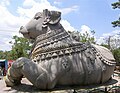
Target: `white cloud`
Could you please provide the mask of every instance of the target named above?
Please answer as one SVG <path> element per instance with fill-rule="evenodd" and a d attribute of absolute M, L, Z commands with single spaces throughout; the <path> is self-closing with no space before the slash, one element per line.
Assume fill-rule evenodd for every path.
<path fill-rule="evenodd" d="M 118 34 L 120 34 L 120 30 L 115 30 L 109 33 L 104 33 L 103 36 L 106 37 L 112 36 L 113 37 L 117 35 Z"/>
<path fill-rule="evenodd" d="M 10 50 L 11 49 L 11 45 L 9 45 L 9 40 L 10 42 L 12 38 L 8 38 L 10 37 L 10 35 L 6 35 L 6 33 L 2 33 L 0 33 L 0 51 L 1 49 L 4 50 Z M 9 33 L 7 33 L 7 34 L 11 34 Z"/>
<path fill-rule="evenodd" d="M 120 33 L 120 30 L 115 30 L 111 33 L 116 34 Z"/>
<path fill-rule="evenodd" d="M 95 35 L 94 37 L 97 44 L 103 44 L 101 43 L 105 44 L 106 43 L 106 39 L 110 36 L 112 36 L 111 40 L 114 39 L 120 39 L 120 34 L 120 30 L 117 29 L 109 33 L 103 33 L 101 37 L 97 38 L 96 37 Z M 93 36 L 91 32 L 91 28 L 86 25 L 82 25 L 81 28 L 80 34 L 81 33 L 82 34 L 87 32 L 91 37 Z M 118 33 L 119 35 L 117 35 Z M 118 43 L 119 43 L 119 42 L 118 41 Z M 114 45 L 114 44 L 113 43 L 113 45 Z"/>
<path fill-rule="evenodd" d="M 120 33 L 120 30 L 115 30 L 109 33 L 103 33 L 102 37 L 103 36 L 104 37 L 113 36 L 119 33 Z"/>
<path fill-rule="evenodd" d="M 30 7 L 34 5 L 35 3 L 35 1 L 33 0 L 24 0 L 23 5 L 23 6 L 28 7 Z"/>
<path fill-rule="evenodd" d="M 86 25 L 82 25 L 80 29 L 81 29 L 80 32 L 81 34 L 88 33 L 91 37 L 92 35 L 91 31 L 90 27 L 89 27 Z"/>
<path fill-rule="evenodd" d="M 40 12 L 44 10 L 42 9 L 56 10 L 61 11 L 64 15 L 78 10 L 78 6 L 75 5 L 67 8 L 63 8 L 61 9 L 57 7 L 50 4 L 51 3 L 47 1 L 49 0 L 39 0 L 39 2 L 34 0 L 24 0 L 22 4 L 22 6 L 18 6 L 17 9 L 17 11 L 13 11 L 18 13 L 18 16 L 13 15 L 6 7 L 11 5 L 10 0 L 2 0 L 0 3 L 0 19 L 1 17 L 0 22 L 0 40 L 2 41 L 2 45 L 0 47 L 0 51 L 1 49 L 4 50 L 10 50 L 11 47 L 8 42 L 10 41 L 13 35 L 21 35 L 18 32 L 19 28 L 21 25 L 25 25 L 34 15 L 36 12 Z M 65 21 L 62 21 L 63 26 L 67 29 L 65 30 L 75 30 L 70 24 L 69 22 L 64 20 Z M 3 30 L 5 31 L 2 31 Z"/>
<path fill-rule="evenodd" d="M 75 31 L 77 30 L 73 27 L 71 25 L 67 20 L 61 20 L 61 23 L 65 30 L 68 31 Z"/>
<path fill-rule="evenodd" d="M 0 22 L 0 39 L 2 43 L 3 44 L 0 44 L 1 45 L 0 48 L 0 49 L 5 50 L 9 50 L 12 48 L 8 45 L 9 44 L 5 42 L 9 42 L 12 37 L 12 34 L 13 33 L 15 33 L 16 30 L 13 30 L 13 28 L 15 26 L 17 26 L 16 19 L 15 21 L 16 17 L 11 14 L 3 4 L 3 2 L 1 6 L 0 4 L 0 11 L 1 9 L 0 15 L 0 19 L 1 17 Z M 10 32 L 6 30 L 11 29 L 12 31 L 12 32 L 11 34 L 11 32 Z M 7 40 L 5 39 L 8 38 Z M 5 31 L 3 31 L 4 29 Z"/>
<path fill-rule="evenodd" d="M 105 43 L 105 39 L 102 35 L 100 38 L 98 38 L 96 43 L 100 45 L 100 44 L 104 44 Z"/>
<path fill-rule="evenodd" d="M 115 30 L 109 33 L 103 33 L 103 35 L 97 39 L 97 44 L 101 44 L 104 43 L 102 44 L 106 43 L 106 39 L 109 38 L 110 35 L 112 37 L 111 40 L 116 39 L 120 39 L 119 35 L 117 34 L 120 34 L 120 30 Z"/>
<path fill-rule="evenodd" d="M 0 47 L 0 51 L 1 49 L 4 50 L 10 50 L 11 49 L 11 45 L 8 43 L 12 40 L 12 36 L 17 35 L 18 35 L 19 27 L 27 22 L 27 18 L 26 18 L 19 16 L 15 16 L 9 12 L 6 5 L 8 5 L 8 0 L 3 0 L 0 4 L 0 19 L 1 17 L 0 22 L 0 39 L 2 43 Z"/>
<path fill-rule="evenodd" d="M 2 44 L 0 41 L 1 47 L 0 45 L 0 50 L 5 50 L 3 51 L 7 50 L 7 51 L 11 50 L 12 46 L 11 48 L 11 45 L 7 45 L 7 44 L 3 42 Z"/>
<path fill-rule="evenodd" d="M 60 11 L 61 11 L 63 15 L 67 14 L 73 11 L 78 11 L 78 9 L 79 7 L 75 5 L 76 6 L 73 6 L 69 8 L 60 9 Z"/>
<path fill-rule="evenodd" d="M 62 3 L 59 1 L 54 1 L 54 4 L 60 6 Z"/>
<path fill-rule="evenodd" d="M 23 4 L 25 5 L 23 6 L 27 5 L 25 6 L 30 6 L 31 5 L 31 7 L 30 8 L 18 7 L 17 11 L 21 16 L 25 16 L 29 18 L 32 18 L 35 14 L 37 12 L 42 12 L 44 8 L 45 9 L 54 10 L 58 10 L 58 8 L 54 6 L 52 6 L 49 2 L 45 0 L 41 0 L 41 2 L 36 2 L 32 0 L 29 1 L 32 1 L 28 3 L 29 2 L 25 2 L 29 0 L 26 0 L 25 0 Z M 33 2 L 35 3 L 33 3 L 31 4 L 31 2 Z"/>
<path fill-rule="evenodd" d="M 68 8 L 61 8 L 61 9 L 55 6 L 53 6 L 46 0 L 40 0 L 40 2 L 36 2 L 32 0 L 28 1 L 30 0 L 25 0 L 23 4 L 23 6 L 27 6 L 25 7 L 30 6 L 32 6 L 30 8 L 18 7 L 17 13 L 18 12 L 22 17 L 23 15 L 29 18 L 32 18 L 36 12 L 40 12 L 44 10 L 42 9 L 56 10 L 62 12 L 63 16 L 64 15 L 74 11 L 77 11 L 79 7 L 76 5 L 72 6 Z"/>
<path fill-rule="evenodd" d="M 6 6 L 10 5 L 10 0 L 1 0 L 0 5 L 4 6 L 8 5 Z"/>
<path fill-rule="evenodd" d="M 103 37 L 107 37 L 111 35 L 111 33 L 103 33 L 102 35 Z"/>

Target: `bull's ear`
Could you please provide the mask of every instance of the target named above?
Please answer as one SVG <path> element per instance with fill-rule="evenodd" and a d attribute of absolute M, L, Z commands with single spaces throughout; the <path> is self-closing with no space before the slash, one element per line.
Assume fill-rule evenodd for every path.
<path fill-rule="evenodd" d="M 61 19 L 61 12 L 55 11 L 49 11 L 49 15 L 48 13 L 49 19 L 49 24 L 54 24 L 58 23 Z"/>
<path fill-rule="evenodd" d="M 46 10 L 43 10 L 43 14 L 44 20 L 42 27 L 47 27 L 48 22 L 50 24 L 54 24 L 58 23 L 61 19 L 61 12 L 55 11 L 48 11 L 48 9 L 44 9 Z"/>

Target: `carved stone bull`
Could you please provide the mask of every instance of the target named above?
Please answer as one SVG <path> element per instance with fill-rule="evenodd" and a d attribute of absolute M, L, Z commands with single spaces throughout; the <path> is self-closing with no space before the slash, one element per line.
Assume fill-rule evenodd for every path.
<path fill-rule="evenodd" d="M 83 85 L 98 84 L 103 83 L 109 80 L 114 71 L 115 63 L 116 63 L 110 51 L 104 47 L 88 43 L 83 43 L 75 41 L 64 29 L 60 23 L 61 15 L 61 13 L 57 11 L 48 11 L 47 9 L 37 13 L 36 14 L 32 20 L 24 27 L 22 26 L 20 29 L 20 33 L 22 33 L 24 37 L 28 38 L 29 39 L 34 39 L 34 43 L 33 48 L 31 52 L 31 56 L 30 59 L 29 59 L 22 57 L 18 59 L 14 62 L 9 70 L 8 70 L 5 82 L 9 86 L 13 86 L 19 84 L 22 77 L 23 76 L 25 76 L 32 84 L 38 88 L 43 89 L 51 89 L 55 87 L 57 85 Z"/>

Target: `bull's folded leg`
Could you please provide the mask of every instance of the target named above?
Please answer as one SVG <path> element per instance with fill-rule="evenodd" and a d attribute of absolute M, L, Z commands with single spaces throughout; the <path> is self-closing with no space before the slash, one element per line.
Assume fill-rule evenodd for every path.
<path fill-rule="evenodd" d="M 21 81 L 22 78 L 24 76 L 20 73 L 20 74 L 18 74 L 19 73 L 19 70 L 18 69 L 9 68 L 6 77 L 5 77 L 5 81 L 7 86 L 14 86 L 14 85 L 17 85 L 21 83 L 20 81 Z M 17 70 L 18 70 L 18 71 Z M 17 72 L 18 72 L 18 73 Z"/>
<path fill-rule="evenodd" d="M 10 87 L 17 85 L 18 83 L 19 85 L 22 78 L 22 76 L 24 76 L 35 86 L 41 89 L 49 89 L 54 88 L 55 84 L 54 77 L 51 81 L 50 76 L 52 75 L 49 75 L 47 71 L 39 65 L 35 63 L 29 59 L 25 58 L 22 57 L 22 58 L 17 59 L 8 70 L 5 81 L 7 86 L 12 86 Z M 49 85 L 50 83 L 50 87 Z"/>
<path fill-rule="evenodd" d="M 39 72 L 40 69 L 38 71 L 38 66 L 33 62 L 29 59 L 22 57 L 18 59 L 17 59 L 8 70 L 7 74 L 5 78 L 6 85 L 9 86 L 13 86 L 19 84 L 20 84 L 22 77 L 25 76 L 30 82 L 34 84 L 34 82 L 35 82 L 37 78 L 40 73 L 40 70 Z"/>

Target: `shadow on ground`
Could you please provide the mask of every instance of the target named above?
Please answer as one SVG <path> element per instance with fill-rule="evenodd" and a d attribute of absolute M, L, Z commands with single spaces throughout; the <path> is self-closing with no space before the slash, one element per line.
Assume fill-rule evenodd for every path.
<path fill-rule="evenodd" d="M 49 90 L 42 90 L 38 89 L 32 85 L 31 84 L 27 84 L 23 83 L 17 86 L 12 87 L 11 90 L 16 90 L 16 93 L 21 92 L 27 92 L 31 93 L 35 92 L 39 93 L 38 92 L 42 93 L 40 92 L 44 93 L 47 93 L 52 91 L 53 92 L 57 91 L 61 91 L 61 92 L 59 93 L 62 93 L 62 90 L 63 91 L 65 91 L 63 93 L 68 93 L 68 92 L 71 93 L 69 92 L 75 89 L 76 90 L 85 89 L 89 89 L 96 88 L 104 86 L 109 86 L 117 83 L 118 81 L 114 79 L 112 79 L 107 82 L 103 84 L 96 85 L 84 86 L 57 86 L 53 89 Z M 8 91 L 10 91 L 9 89 Z"/>

